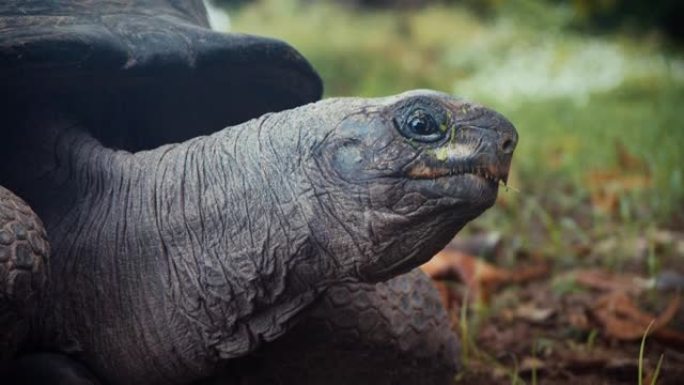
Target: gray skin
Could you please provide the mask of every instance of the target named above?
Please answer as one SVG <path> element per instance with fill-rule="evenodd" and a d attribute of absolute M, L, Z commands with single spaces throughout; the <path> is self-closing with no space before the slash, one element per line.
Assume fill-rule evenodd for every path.
<path fill-rule="evenodd" d="M 5 142 L 11 151 L 0 151 L 1 184 L 27 201 L 44 222 L 51 245 L 49 276 L 36 313 L 29 316 L 32 328 L 25 343 L 17 348 L 26 351 L 56 351 L 74 356 L 106 383 L 186 383 L 213 375 L 225 363 L 248 354 L 285 333 L 328 287 L 346 283 L 382 281 L 415 268 L 439 250 L 467 223 L 495 203 L 499 182 L 506 179 L 517 135 L 513 127 L 500 113 L 432 91 L 416 91 L 381 99 L 331 99 L 272 114 L 206 136 L 135 153 L 105 147 L 83 127 L 51 118 L 32 123 Z"/>
<path fill-rule="evenodd" d="M 318 299 L 304 319 L 282 337 L 270 344 L 266 344 L 247 357 L 231 361 L 215 379 L 201 385 L 262 385 L 266 384 L 293 385 L 348 385 L 352 384 L 393 385 L 403 384 L 420 385 L 453 384 L 458 365 L 459 350 L 457 337 L 451 330 L 451 323 L 432 282 L 419 268 L 411 272 L 377 284 L 349 284 L 334 286 Z"/>
<path fill-rule="evenodd" d="M 29 322 L 32 315 L 36 312 L 40 294 L 45 285 L 47 275 L 46 266 L 49 249 L 46 233 L 40 220 L 25 202 L 0 185 L 0 324 L 2 328 L 0 334 L 0 361 L 10 358 L 29 333 Z"/>

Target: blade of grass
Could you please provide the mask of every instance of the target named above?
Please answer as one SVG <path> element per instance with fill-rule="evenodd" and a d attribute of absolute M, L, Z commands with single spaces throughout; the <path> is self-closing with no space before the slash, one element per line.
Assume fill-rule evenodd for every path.
<path fill-rule="evenodd" d="M 652 378 L 650 384 L 651 385 L 656 385 L 657 383 L 657 379 L 659 375 L 662 363 L 664 358 L 664 354 L 661 354 Z"/>
<path fill-rule="evenodd" d="M 642 338 L 639 352 L 638 367 L 638 385 L 643 385 L 643 360 L 645 348 L 645 344 L 647 336 L 649 332 L 655 321 L 656 320 L 652 320 L 646 329 Z"/>

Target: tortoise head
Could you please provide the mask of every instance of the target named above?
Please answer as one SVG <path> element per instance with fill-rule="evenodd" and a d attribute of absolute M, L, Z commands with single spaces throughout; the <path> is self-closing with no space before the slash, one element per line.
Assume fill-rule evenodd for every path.
<path fill-rule="evenodd" d="M 357 274 L 369 280 L 383 279 L 418 266 L 440 250 L 466 223 L 479 215 L 495 203 L 500 182 L 506 182 L 512 157 L 518 138 L 516 130 L 510 122 L 498 113 L 487 108 L 432 91 L 414 91 L 384 99 L 376 99 L 348 114 L 317 148 L 316 158 L 323 173 L 318 188 L 331 197 L 321 218 L 335 217 L 334 221 L 326 220 L 325 229 L 339 228 L 347 235 L 363 257 L 356 261 Z M 323 236 L 325 244 L 334 244 L 339 236 L 328 230 Z M 337 247 L 350 240 L 341 238 Z"/>

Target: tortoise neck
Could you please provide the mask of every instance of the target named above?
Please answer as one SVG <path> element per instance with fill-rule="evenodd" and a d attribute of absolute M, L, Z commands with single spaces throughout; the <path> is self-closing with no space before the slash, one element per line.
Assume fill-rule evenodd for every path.
<path fill-rule="evenodd" d="M 108 149 L 80 130 L 68 128 L 43 133 L 44 153 L 34 173 L 16 186 L 29 193 L 29 199 L 45 223 L 52 246 L 51 270 L 54 276 L 98 277 L 93 279 L 52 281 L 43 318 L 45 343 L 62 351 L 76 345 L 90 351 L 108 352 L 109 361 L 93 363 L 98 371 L 135 373 L 168 373 L 171 365 L 176 378 L 189 378 L 220 360 L 243 355 L 285 332 L 296 315 L 313 301 L 320 290 L 339 275 L 339 267 L 320 255 L 310 237 L 309 223 L 312 210 L 300 197 L 307 188 L 296 174 L 298 152 L 286 146 L 301 146 L 304 141 L 275 134 L 280 116 L 268 116 L 206 136 L 137 153 Z M 130 333 L 132 320 L 122 316 L 134 312 L 138 334 Z M 144 345 L 139 354 L 122 348 Z M 70 330 L 55 341 L 51 335 Z M 105 345 L 114 336 L 121 343 Z M 96 330 L 86 325 L 104 325 Z M 78 293 L 94 293 L 88 298 Z M 77 315 L 68 309 L 80 309 Z M 170 354 L 181 350 L 184 355 Z"/>
<path fill-rule="evenodd" d="M 155 224 L 169 267 L 165 285 L 177 306 L 173 310 L 192 322 L 185 326 L 195 327 L 209 353 L 216 359 L 228 359 L 243 355 L 255 349 L 264 341 L 273 340 L 287 330 L 293 317 L 312 302 L 321 288 L 339 274 L 335 266 L 318 257 L 308 229 L 311 209 L 301 198 L 303 186 L 296 177 L 297 151 L 285 147 L 298 144 L 296 140 L 286 139 L 274 133 L 284 128 L 274 126 L 279 119 L 278 115 L 267 115 L 258 119 L 174 146 L 170 146 L 134 155 L 155 164 L 155 183 L 150 186 L 155 197 Z"/>

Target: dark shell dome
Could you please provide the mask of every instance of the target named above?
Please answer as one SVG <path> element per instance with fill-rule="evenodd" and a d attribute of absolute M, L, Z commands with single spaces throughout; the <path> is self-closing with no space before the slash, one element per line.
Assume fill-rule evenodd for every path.
<path fill-rule="evenodd" d="M 133 150 L 153 147 L 212 132 L 226 126 L 244 121 L 267 112 L 286 109 L 317 100 L 321 97 L 322 87 L 320 78 L 310 65 L 295 49 L 278 40 L 235 33 L 225 34 L 210 30 L 202 0 L 5 0 L 0 3 L 0 76 L 7 112 L 16 116 L 31 115 L 39 109 L 50 109 L 75 120 L 108 145 Z"/>

